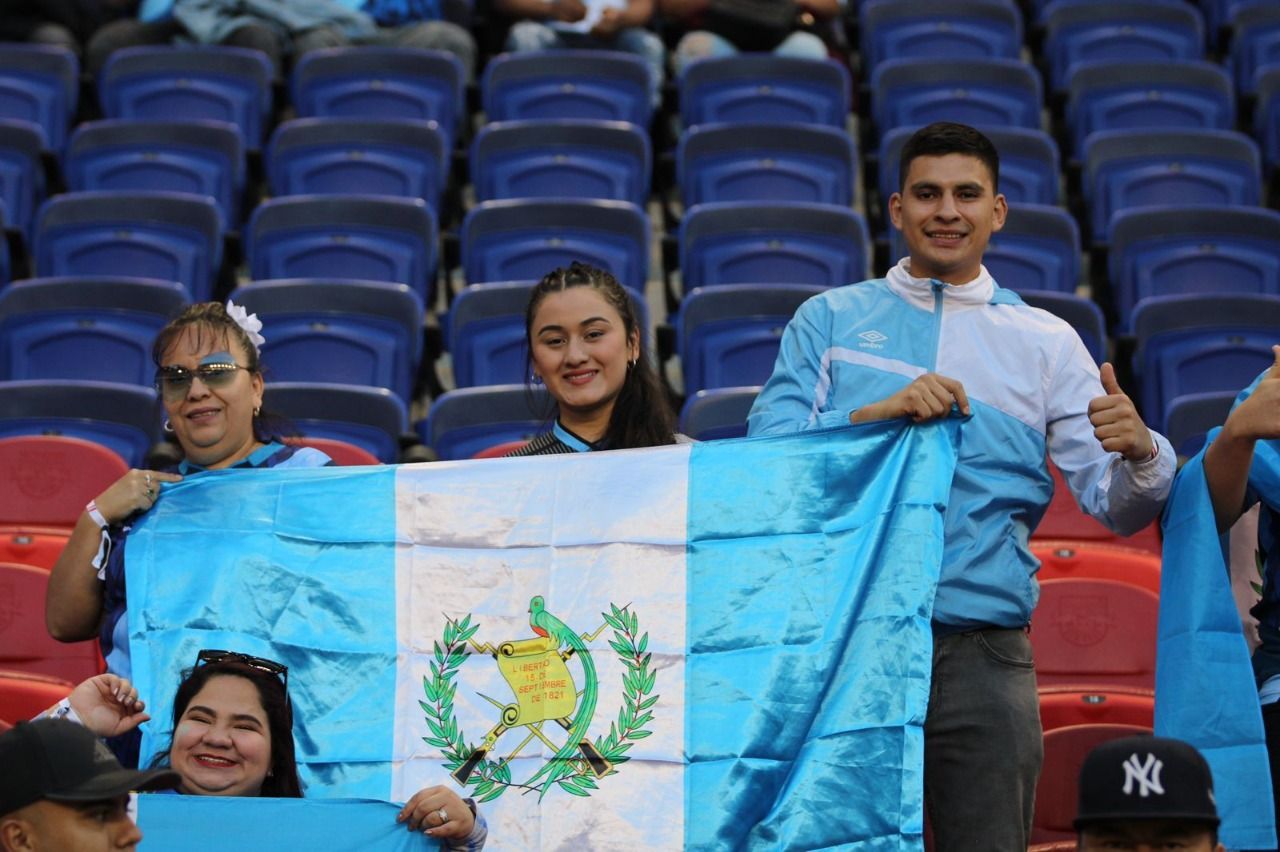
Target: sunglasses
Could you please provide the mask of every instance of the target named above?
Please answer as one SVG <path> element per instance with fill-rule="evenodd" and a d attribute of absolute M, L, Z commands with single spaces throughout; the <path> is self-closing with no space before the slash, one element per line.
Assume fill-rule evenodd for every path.
<path fill-rule="evenodd" d="M 190 389 L 194 378 L 198 377 L 205 386 L 211 389 L 219 389 L 228 386 L 233 380 L 237 371 L 249 367 L 229 362 L 216 362 L 201 365 L 193 370 L 178 366 L 166 366 L 157 368 L 154 379 L 155 387 L 165 400 L 171 402 L 179 401 L 186 396 Z"/>
<path fill-rule="evenodd" d="M 276 661 L 232 651 L 209 649 L 203 649 L 198 654 L 196 664 L 197 668 L 205 665 L 232 662 L 263 671 L 279 677 L 287 693 L 288 675 L 288 667 Z"/>

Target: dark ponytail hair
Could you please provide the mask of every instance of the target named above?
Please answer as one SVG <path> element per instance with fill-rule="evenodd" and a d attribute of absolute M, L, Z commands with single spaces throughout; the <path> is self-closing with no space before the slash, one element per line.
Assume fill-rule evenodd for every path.
<path fill-rule="evenodd" d="M 532 290 L 526 312 L 526 372 L 531 372 L 534 318 L 538 308 L 548 294 L 565 291 L 573 287 L 589 287 L 599 293 L 621 317 L 627 339 L 637 337 L 639 355 L 634 365 L 629 366 L 622 386 L 615 401 L 603 440 L 604 446 L 612 450 L 674 444 L 675 419 L 668 397 L 647 354 L 646 330 L 640 327 L 629 294 L 608 271 L 575 261 L 567 268 L 557 268 L 545 276 Z"/>

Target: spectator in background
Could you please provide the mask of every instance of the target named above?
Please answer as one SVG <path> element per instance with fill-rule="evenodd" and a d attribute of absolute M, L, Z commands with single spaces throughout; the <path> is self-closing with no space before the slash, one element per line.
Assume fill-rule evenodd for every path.
<path fill-rule="evenodd" d="M 11 41 L 60 46 L 73 51 L 89 73 L 97 74 L 111 50 L 124 44 L 114 44 L 111 35 L 113 31 L 121 33 L 131 30 L 140 23 L 133 19 L 139 8 L 139 0 L 9 0 L 3 7 L 3 14 L 0 18 L 0 41 Z M 172 36 L 173 25 L 167 25 L 162 28 L 167 34 L 164 39 Z M 120 24 L 124 25 L 124 30 L 116 29 Z"/>
<path fill-rule="evenodd" d="M 819 60 L 828 58 L 827 44 L 820 35 L 840 13 L 841 0 L 699 0 L 659 0 L 661 15 L 687 30 L 676 45 L 672 59 L 675 72 L 678 77 L 690 63 L 699 59 L 729 56 L 742 52 L 770 52 L 775 55 Z"/>

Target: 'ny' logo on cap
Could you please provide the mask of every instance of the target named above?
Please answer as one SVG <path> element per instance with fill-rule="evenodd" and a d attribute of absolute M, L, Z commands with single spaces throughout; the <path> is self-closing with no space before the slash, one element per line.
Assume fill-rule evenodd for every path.
<path fill-rule="evenodd" d="M 1138 786 L 1138 796 L 1145 797 L 1152 793 L 1163 795 L 1165 791 L 1161 785 L 1160 774 L 1164 764 L 1152 754 L 1148 753 L 1145 763 L 1140 763 L 1136 752 L 1128 758 L 1123 765 L 1125 772 L 1125 779 L 1123 789 L 1123 794 L 1132 795 L 1135 781 Z"/>

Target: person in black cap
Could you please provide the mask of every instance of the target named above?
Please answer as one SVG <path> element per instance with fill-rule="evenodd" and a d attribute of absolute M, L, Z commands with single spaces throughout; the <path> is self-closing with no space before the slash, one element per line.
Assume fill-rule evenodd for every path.
<path fill-rule="evenodd" d="M 85 727 L 63 719 L 44 718 L 20 724 L 0 735 L 0 849 L 4 852 L 92 852 L 135 849 L 143 836 L 128 814 L 128 794 L 132 791 L 167 789 L 177 786 L 178 774 L 168 770 L 141 771 L 124 769 L 103 742 Z"/>
<path fill-rule="evenodd" d="M 1084 852 L 1123 850 L 1185 850 L 1189 852 L 1226 852 L 1218 840 L 1219 818 L 1216 807 L 1211 769 L 1197 749 L 1179 740 L 1144 735 L 1113 740 L 1098 746 L 1086 757 L 1079 778 L 1079 809 L 1074 825 L 1078 832 L 1078 849 Z"/>

